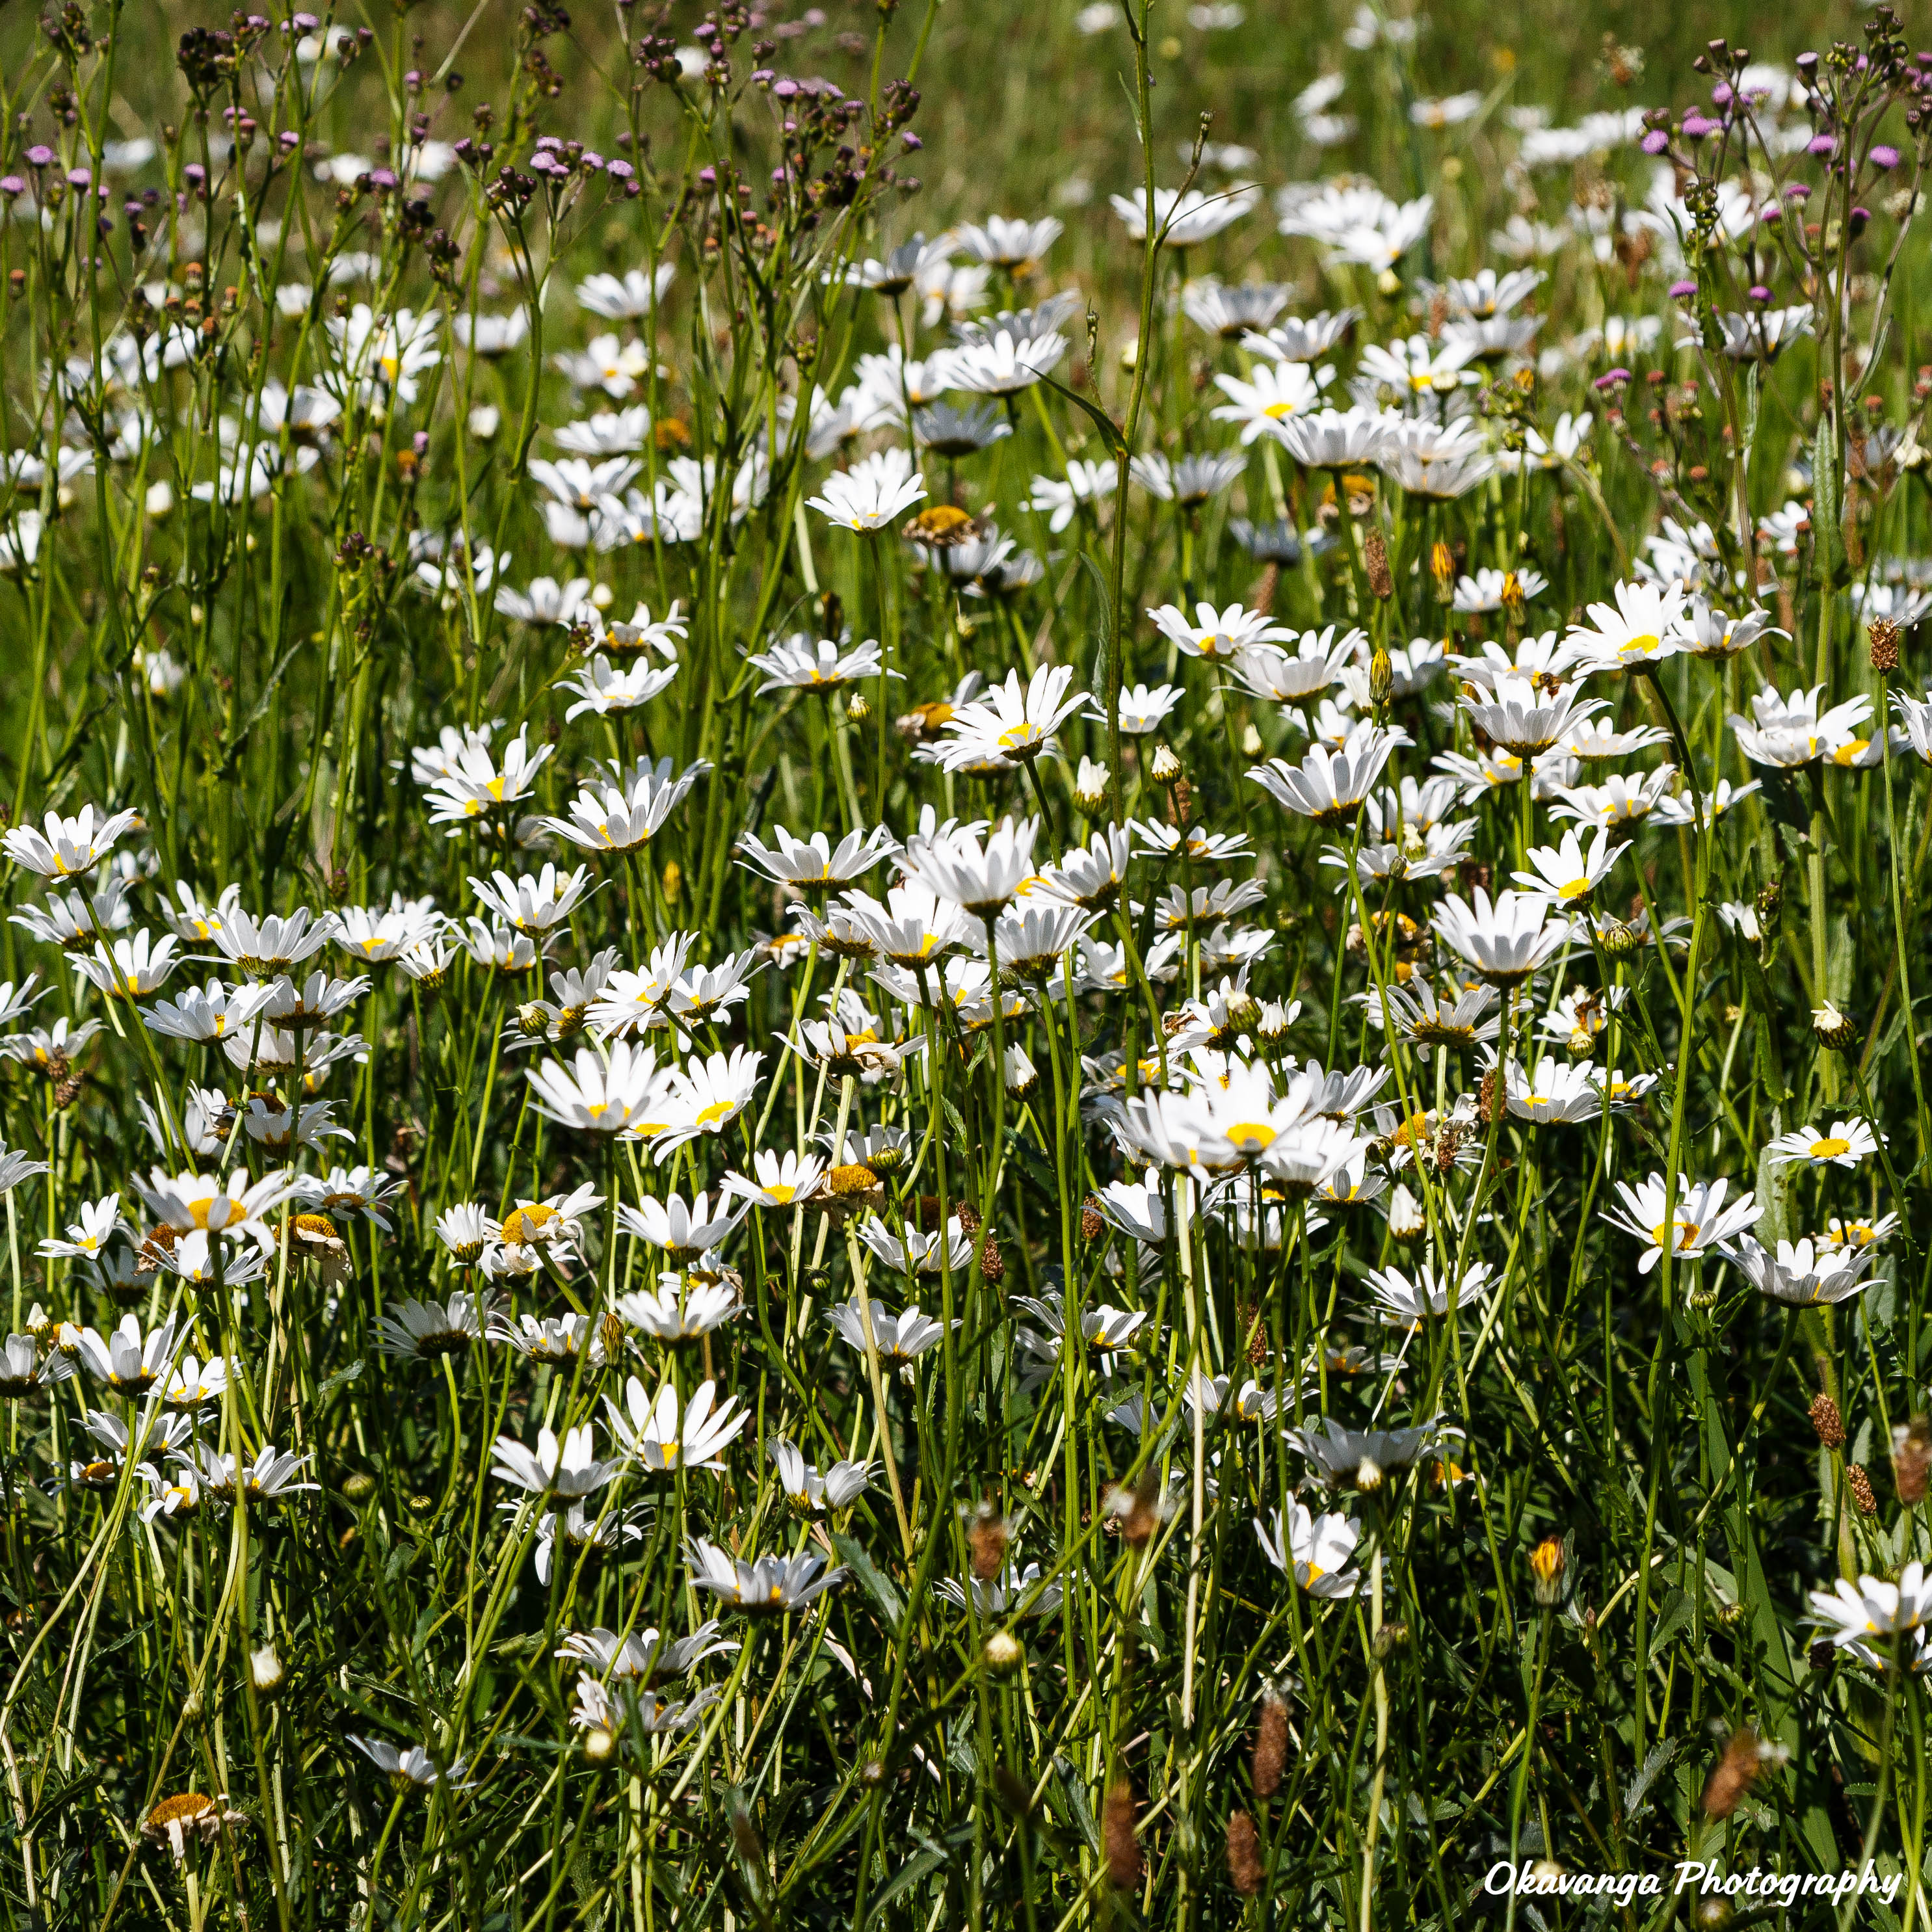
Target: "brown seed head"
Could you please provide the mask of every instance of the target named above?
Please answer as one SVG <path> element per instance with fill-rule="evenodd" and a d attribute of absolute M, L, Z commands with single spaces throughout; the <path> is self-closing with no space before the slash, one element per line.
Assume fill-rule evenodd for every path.
<path fill-rule="evenodd" d="M 1932 1421 L 1922 1414 L 1894 1430 L 1893 1462 L 1896 1490 L 1900 1501 L 1910 1506 L 1924 1500 L 1927 1492 L 1928 1471 L 1932 1471 Z"/>
<path fill-rule="evenodd" d="M 1080 1228 L 1082 1239 L 1089 1243 L 1103 1239 L 1106 1228 L 1106 1223 L 1096 1204 L 1095 1197 L 1089 1194 L 1082 1202 Z"/>
<path fill-rule="evenodd" d="M 1760 1772 L 1762 1760 L 1756 1733 L 1748 1726 L 1738 1728 L 1730 1738 L 1721 1759 L 1714 1768 L 1705 1788 L 1702 1803 L 1706 1816 L 1718 1819 L 1729 1818 Z"/>
<path fill-rule="evenodd" d="M 1393 596 L 1394 586 L 1384 540 L 1379 527 L 1371 526 L 1365 532 L 1364 541 L 1364 562 L 1365 574 L 1371 594 L 1379 600 L 1386 600 Z"/>
<path fill-rule="evenodd" d="M 1859 1514 L 1868 1519 L 1877 1514 L 1877 1502 L 1868 1474 L 1862 1465 L 1852 1464 L 1846 1469 L 1846 1484 Z"/>
<path fill-rule="evenodd" d="M 982 1504 L 975 1513 L 967 1531 L 973 1575 L 982 1582 L 991 1582 L 998 1578 L 1005 1562 L 1010 1535 L 1009 1526 L 990 1502 Z"/>
<path fill-rule="evenodd" d="M 1899 668 L 1901 626 L 1892 619 L 1878 619 L 1868 626 L 1870 662 L 1874 670 L 1886 674 Z"/>
<path fill-rule="evenodd" d="M 1271 614 L 1272 606 L 1279 585 L 1280 571 L 1278 563 L 1270 562 L 1266 566 L 1250 601 L 1250 608 L 1259 615 Z"/>
<path fill-rule="evenodd" d="M 1821 1445 L 1828 1450 L 1842 1448 L 1846 1439 L 1839 1408 L 1831 1395 L 1822 1392 L 1813 1400 L 1808 1414 Z"/>
<path fill-rule="evenodd" d="M 1238 1810 L 1230 1816 L 1227 1831 L 1227 1855 L 1230 1879 L 1237 1892 L 1245 1897 L 1252 1897 L 1260 1892 L 1264 1878 L 1264 1866 L 1258 1828 L 1251 1814 Z"/>
<path fill-rule="evenodd" d="M 1252 1786 L 1257 1798 L 1268 1798 L 1278 1790 L 1284 1772 L 1288 1740 L 1287 1707 L 1280 1697 L 1270 1693 L 1264 1696 L 1252 1761 Z"/>
<path fill-rule="evenodd" d="M 1103 1804 L 1102 1839 L 1108 1874 L 1114 1887 L 1124 1890 L 1137 1885 L 1142 1876 L 1142 1858 L 1136 1830 L 1134 1787 L 1124 1778 L 1116 1780 L 1108 1787 Z"/>
<path fill-rule="evenodd" d="M 980 1256 L 982 1276 L 986 1281 L 996 1283 L 1002 1279 L 1005 1271 L 1005 1263 L 994 1235 L 990 1230 L 985 1235 L 981 1244 Z"/>

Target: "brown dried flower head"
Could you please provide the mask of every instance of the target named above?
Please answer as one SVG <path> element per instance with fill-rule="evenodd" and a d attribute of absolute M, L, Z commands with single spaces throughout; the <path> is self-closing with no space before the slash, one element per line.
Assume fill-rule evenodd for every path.
<path fill-rule="evenodd" d="M 1813 1400 L 1808 1411 L 1809 1418 L 1821 1445 L 1828 1450 L 1842 1448 L 1846 1438 L 1839 1408 L 1832 1397 L 1822 1391 Z"/>
<path fill-rule="evenodd" d="M 1271 1690 L 1264 1696 L 1252 1762 L 1252 1786 L 1257 1798 L 1270 1798 L 1279 1788 L 1285 1768 L 1288 1740 L 1288 1713 L 1286 1703 Z"/>

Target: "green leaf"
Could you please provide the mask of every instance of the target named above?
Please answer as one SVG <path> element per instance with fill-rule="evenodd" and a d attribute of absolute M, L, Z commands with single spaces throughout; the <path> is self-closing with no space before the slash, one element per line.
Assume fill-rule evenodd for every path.
<path fill-rule="evenodd" d="M 879 1570 L 862 1544 L 845 1533 L 833 1532 L 832 1540 L 842 1562 L 849 1568 L 880 1612 L 890 1634 L 896 1635 L 904 1610 L 904 1600 L 889 1580 Z"/>
<path fill-rule="evenodd" d="M 1042 375 L 1040 381 L 1079 409 L 1095 423 L 1109 452 L 1117 462 L 1128 454 L 1126 442 L 1120 428 L 1099 406 L 1049 376 Z"/>
<path fill-rule="evenodd" d="M 1678 1742 L 1673 1739 L 1663 1739 L 1654 1745 L 1624 1794 L 1624 1808 L 1626 1821 L 1635 1820 L 1649 1808 L 1648 1795 L 1660 1775 L 1667 1768 L 1678 1750 Z"/>

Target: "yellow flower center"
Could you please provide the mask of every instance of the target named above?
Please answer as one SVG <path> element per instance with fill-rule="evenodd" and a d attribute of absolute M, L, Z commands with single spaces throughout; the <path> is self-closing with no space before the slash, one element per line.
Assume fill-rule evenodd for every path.
<path fill-rule="evenodd" d="M 514 1210 L 503 1222 L 502 1238 L 506 1245 L 521 1245 L 533 1239 L 542 1228 L 557 1218 L 556 1210 L 547 1206 L 535 1204 Z"/>
<path fill-rule="evenodd" d="M 1660 648 L 1660 639 L 1656 634 L 1640 634 L 1631 637 L 1618 647 L 1618 656 L 1627 659 L 1646 656 Z"/>
<path fill-rule="evenodd" d="M 1566 882 L 1559 890 L 1559 898 L 1565 902 L 1570 902 L 1587 895 L 1592 889 L 1590 880 L 1581 878 Z"/>
<path fill-rule="evenodd" d="M 1850 1150 L 1850 1142 L 1846 1138 L 1834 1136 L 1822 1138 L 1812 1143 L 1809 1150 L 1811 1157 L 1821 1161 L 1832 1160 L 1843 1155 Z"/>
<path fill-rule="evenodd" d="M 700 1127 L 706 1127 L 730 1118 L 736 1111 L 736 1103 L 730 1101 L 719 1101 L 712 1102 L 700 1110 L 695 1117 L 695 1124 Z"/>
<path fill-rule="evenodd" d="M 1226 1130 L 1227 1138 L 1238 1146 L 1259 1150 L 1267 1148 L 1276 1136 L 1276 1130 L 1266 1123 L 1243 1123 L 1233 1124 Z"/>
<path fill-rule="evenodd" d="M 781 1206 L 790 1204 L 796 1191 L 792 1184 L 778 1184 L 770 1187 L 766 1191 L 773 1204 Z"/>
<path fill-rule="evenodd" d="M 1262 413 L 1270 419 L 1280 420 L 1293 413 L 1295 407 L 1293 403 L 1285 400 L 1280 400 L 1264 406 Z"/>
<path fill-rule="evenodd" d="M 1701 1232 L 1700 1224 L 1680 1221 L 1676 1225 L 1679 1238 L 1676 1245 L 1679 1252 L 1685 1250 L 1694 1246 Z M 1652 1231 L 1653 1238 L 1660 1249 L 1666 1245 L 1665 1224 L 1660 1222 L 1654 1226 Z"/>

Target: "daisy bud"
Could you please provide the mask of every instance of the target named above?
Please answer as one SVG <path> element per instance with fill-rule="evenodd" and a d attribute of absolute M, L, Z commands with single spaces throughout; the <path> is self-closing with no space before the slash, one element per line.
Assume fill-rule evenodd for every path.
<path fill-rule="evenodd" d="M 1852 1022 L 1828 999 L 1824 1006 L 1812 1012 L 1812 1026 L 1814 1036 L 1821 1046 L 1845 1053 L 1856 1044 L 1859 1035 Z"/>
<path fill-rule="evenodd" d="M 1261 1891 L 1264 1874 L 1258 1830 L 1252 1817 L 1247 1812 L 1238 1810 L 1230 1816 L 1227 1831 L 1227 1856 L 1230 1879 L 1237 1892 L 1244 1897 L 1252 1897 Z"/>
<path fill-rule="evenodd" d="M 1714 1896 L 1706 1898 L 1700 1898 L 1692 1914 L 1693 1923 L 1698 1932 L 1722 1932 L 1722 1929 L 1729 1924 L 1733 1915 L 1733 1909 L 1727 1898 Z"/>
<path fill-rule="evenodd" d="M 1594 1050 L 1594 1040 L 1587 1028 L 1580 1027 L 1572 1032 L 1567 1043 L 1568 1051 L 1573 1058 L 1580 1060 L 1590 1057 Z"/>
<path fill-rule="evenodd" d="M 848 700 L 846 708 L 846 715 L 853 722 L 862 722 L 870 716 L 869 704 L 863 694 L 855 691 Z"/>
<path fill-rule="evenodd" d="M 1005 1083 L 1008 1091 L 1018 1097 L 1025 1097 L 1038 1086 L 1038 1071 L 1023 1048 L 1016 1045 L 1006 1048 L 1004 1072 Z"/>
<path fill-rule="evenodd" d="M 1378 711 L 1385 708 L 1391 698 L 1394 680 L 1391 661 L 1386 647 L 1378 644 L 1370 660 L 1370 691 L 1372 706 Z"/>
<path fill-rule="evenodd" d="M 1895 1426 L 1893 1435 L 1893 1461 L 1896 1492 L 1901 1503 L 1912 1506 L 1925 1498 L 1928 1470 L 1932 1470 L 1932 1422 L 1922 1414 L 1913 1417 L 1908 1424 Z"/>
<path fill-rule="evenodd" d="M 1568 1564 L 1562 1540 L 1552 1535 L 1541 1540 L 1530 1553 L 1528 1562 L 1532 1573 L 1535 1598 L 1539 1605 L 1549 1608 L 1559 1601 L 1562 1594 L 1562 1580 Z"/>
<path fill-rule="evenodd" d="M 1156 747 L 1150 767 L 1150 776 L 1157 783 L 1170 784 L 1180 776 L 1183 768 L 1178 758 L 1169 746 L 1163 743 Z"/>
<path fill-rule="evenodd" d="M 1877 1514 L 1877 1502 L 1868 1473 L 1862 1465 L 1852 1464 L 1846 1469 L 1846 1484 L 1859 1514 L 1868 1519 Z"/>
<path fill-rule="evenodd" d="M 350 1475 L 341 1485 L 341 1493 L 344 1499 L 353 1504 L 360 1505 L 370 1498 L 375 1492 L 376 1484 L 374 1476 L 366 1472 L 357 1472 Z"/>
<path fill-rule="evenodd" d="M 1108 766 L 1082 757 L 1078 766 L 1074 784 L 1074 799 L 1084 811 L 1092 812 L 1106 802 L 1108 780 Z"/>
<path fill-rule="evenodd" d="M 1270 1690 L 1264 1696 L 1252 1762 L 1252 1785 L 1256 1797 L 1266 1799 L 1278 1790 L 1284 1770 L 1288 1740 L 1288 1714 L 1286 1704 L 1279 1696 Z"/>
<path fill-rule="evenodd" d="M 1830 1451 L 1841 1448 L 1846 1440 L 1839 1407 L 1830 1395 L 1821 1392 L 1811 1402 L 1808 1414 L 1821 1446 Z"/>
<path fill-rule="evenodd" d="M 1250 758 L 1258 758 L 1264 750 L 1263 742 L 1256 728 L 1250 722 L 1244 729 L 1240 742 L 1243 756 Z"/>
<path fill-rule="evenodd" d="M 886 1773 L 882 1760 L 874 1759 L 867 1761 L 861 1766 L 859 1774 L 860 1782 L 868 1789 L 875 1789 L 883 1784 Z"/>
<path fill-rule="evenodd" d="M 1613 958 L 1625 956 L 1636 951 L 1641 943 L 1641 936 L 1632 926 L 1613 919 L 1606 919 L 1599 928 L 1599 940 L 1606 956 Z"/>
<path fill-rule="evenodd" d="M 1384 1472 L 1380 1465 L 1370 1457 L 1364 1456 L 1359 1463 L 1354 1478 L 1354 1486 L 1363 1493 L 1373 1493 L 1379 1490 L 1384 1481 Z"/>
<path fill-rule="evenodd" d="M 286 1682 L 284 1666 L 272 1644 L 260 1647 L 251 1652 L 250 1660 L 250 1677 L 254 1691 L 259 1697 L 268 1698 L 278 1695 Z"/>
<path fill-rule="evenodd" d="M 550 1015 L 542 1003 L 532 1001 L 520 1005 L 517 1010 L 515 1020 L 518 1031 L 526 1038 L 540 1038 L 545 1034 L 550 1024 Z"/>
<path fill-rule="evenodd" d="M 585 1733 L 583 1748 L 586 1761 L 593 1766 L 601 1766 L 608 1763 L 616 1754 L 616 1739 L 612 1732 L 600 1724 L 592 1727 Z"/>
<path fill-rule="evenodd" d="M 1412 1633 L 1408 1624 L 1402 1619 L 1393 1619 L 1384 1624 L 1376 1634 L 1372 1645 L 1372 1653 L 1378 1660 L 1383 1660 L 1396 1651 L 1406 1648 L 1412 1640 Z"/>
<path fill-rule="evenodd" d="M 995 1676 L 1005 1676 L 1017 1668 L 1022 1658 L 1022 1646 L 1010 1631 L 998 1631 L 989 1636 L 985 1645 L 983 1654 L 987 1669 Z"/>
<path fill-rule="evenodd" d="M 1262 1039 L 1272 1044 L 1286 1037 L 1291 1023 L 1286 1006 L 1280 1000 L 1270 1000 L 1262 1004 L 1255 1029 Z"/>

